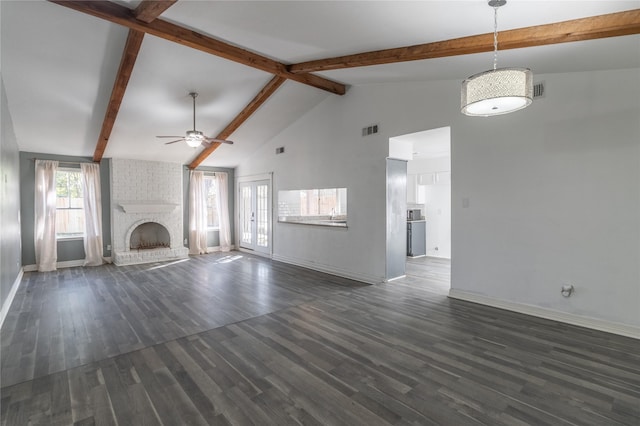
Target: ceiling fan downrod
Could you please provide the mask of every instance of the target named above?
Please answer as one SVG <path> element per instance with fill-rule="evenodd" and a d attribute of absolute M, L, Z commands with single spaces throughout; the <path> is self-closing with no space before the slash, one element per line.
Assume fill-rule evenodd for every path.
<path fill-rule="evenodd" d="M 193 99 L 193 130 L 195 133 L 196 129 L 196 98 L 198 95 L 198 93 L 196 92 L 190 92 L 189 94 Z"/>

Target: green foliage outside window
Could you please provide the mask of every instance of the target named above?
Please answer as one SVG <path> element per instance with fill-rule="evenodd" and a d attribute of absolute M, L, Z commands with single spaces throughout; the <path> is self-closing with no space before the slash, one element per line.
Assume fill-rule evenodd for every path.
<path fill-rule="evenodd" d="M 56 234 L 58 238 L 79 237 L 83 236 L 84 232 L 84 221 L 83 198 L 82 184 L 81 180 L 82 176 L 80 170 L 69 170 L 59 169 L 56 173 Z"/>
<path fill-rule="evenodd" d="M 219 227 L 219 221 L 217 205 L 216 197 L 217 195 L 215 181 L 213 176 L 205 176 L 204 182 L 205 184 L 205 190 L 207 209 L 207 226 L 211 228 L 215 228 Z"/>

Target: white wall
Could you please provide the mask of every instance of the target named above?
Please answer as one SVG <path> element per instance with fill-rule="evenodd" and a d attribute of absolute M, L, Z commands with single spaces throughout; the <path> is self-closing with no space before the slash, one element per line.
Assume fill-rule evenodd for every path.
<path fill-rule="evenodd" d="M 379 277 L 384 276 L 385 195 L 384 168 L 388 137 L 450 125 L 452 134 L 452 292 L 499 300 L 518 306 L 524 305 L 640 328 L 640 130 L 640 69 L 624 70 L 535 76 L 546 83 L 546 96 L 523 111 L 488 119 L 467 117 L 459 114 L 459 81 L 400 83 L 352 87 L 344 97 L 330 96 L 238 168 L 238 176 L 274 171 L 274 190 L 326 186 L 345 186 L 349 188 L 349 230 L 342 232 L 276 223 L 274 231 L 274 257 L 343 270 L 354 276 Z M 380 123 L 380 133 L 362 138 L 360 129 L 370 122 Z M 560 286 L 568 282 L 574 283 L 577 292 L 569 299 L 560 297 Z M 274 147 L 285 145 L 287 154 L 274 157 Z M 462 208 L 463 199 L 469 199 L 469 208 Z"/>
<path fill-rule="evenodd" d="M 454 127 L 452 152 L 453 182 L 453 269 L 452 285 L 456 290 L 481 296 L 609 322 L 640 327 L 640 70 L 546 75 L 546 96 L 529 109 L 493 120 L 470 120 L 468 125 Z M 573 284 L 577 292 L 570 298 L 560 297 L 560 286 L 567 283 Z M 461 208 L 463 196 L 469 199 L 469 208 Z"/>
<path fill-rule="evenodd" d="M 236 177 L 273 172 L 274 205 L 277 205 L 277 191 L 282 190 L 347 187 L 348 229 L 273 222 L 273 258 L 358 279 L 367 282 L 382 282 L 385 276 L 385 174 L 388 149 L 388 136 L 383 133 L 362 137 L 361 130 L 371 119 L 382 115 L 363 104 L 358 90 L 351 90 L 346 95 L 329 97 L 299 120 L 276 137 L 253 156 L 236 169 Z M 285 153 L 275 156 L 275 147 L 285 146 Z"/>

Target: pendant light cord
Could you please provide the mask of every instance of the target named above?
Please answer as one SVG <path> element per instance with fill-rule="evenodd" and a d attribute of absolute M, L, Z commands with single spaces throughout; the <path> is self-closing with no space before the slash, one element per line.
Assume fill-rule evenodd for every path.
<path fill-rule="evenodd" d="M 496 70 L 497 68 L 497 62 L 498 42 L 498 34 L 497 30 L 498 26 L 497 22 L 498 6 L 494 6 L 494 56 L 493 69 Z"/>

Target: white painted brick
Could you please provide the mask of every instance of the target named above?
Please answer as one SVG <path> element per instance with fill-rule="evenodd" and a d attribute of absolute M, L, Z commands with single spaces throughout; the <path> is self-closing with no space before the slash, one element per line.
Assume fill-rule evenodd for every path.
<path fill-rule="evenodd" d="M 182 246 L 183 232 L 182 168 L 181 164 L 122 159 L 113 159 L 111 179 L 112 199 L 112 242 L 114 247 L 116 264 L 137 263 L 148 261 L 163 260 L 186 257 L 189 251 Z M 171 249 L 158 249 L 137 253 L 129 251 L 129 243 L 128 239 L 134 226 L 143 222 L 157 222 L 166 227 L 169 232 L 171 240 Z M 168 213 L 125 213 L 118 203 L 126 201 L 160 201 L 170 204 L 177 204 L 179 207 Z"/>

